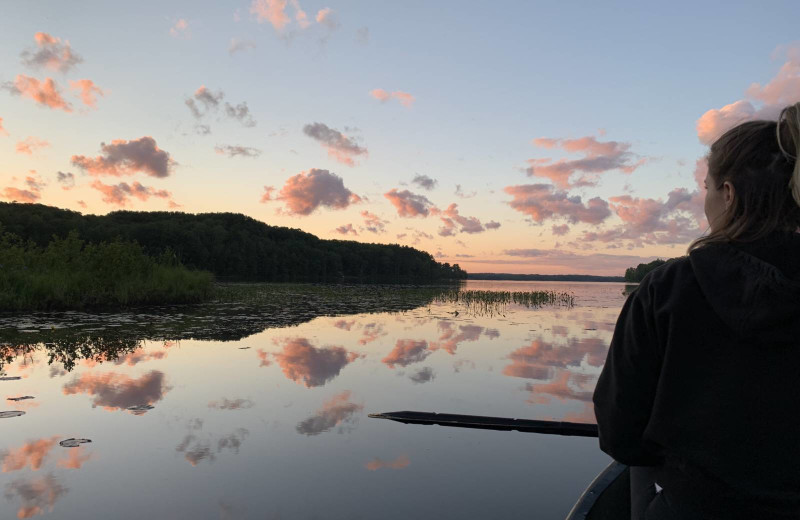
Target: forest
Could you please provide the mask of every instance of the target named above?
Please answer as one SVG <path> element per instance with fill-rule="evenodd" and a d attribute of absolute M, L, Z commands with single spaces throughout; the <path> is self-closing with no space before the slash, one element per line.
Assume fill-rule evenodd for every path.
<path fill-rule="evenodd" d="M 297 229 L 272 226 L 241 214 L 229 213 L 204 213 L 115 211 L 103 216 L 91 215 L 39 204 L 0 203 L 0 223 L 5 231 L 45 248 L 55 237 L 64 238 L 74 230 L 80 239 L 91 244 L 108 243 L 119 240 L 137 243 L 147 255 L 159 259 L 167 252 L 175 255 L 175 261 L 190 269 L 210 271 L 218 280 L 229 281 L 300 282 L 352 282 L 423 283 L 436 281 L 465 279 L 467 275 L 457 264 L 439 263 L 430 254 L 408 246 L 376 244 L 342 240 L 325 240 Z"/>
<path fill-rule="evenodd" d="M 624 278 L 626 282 L 633 283 L 639 283 L 651 271 L 665 264 L 667 262 L 662 259 L 658 259 L 646 264 L 638 264 L 635 268 L 633 267 L 626 269 Z"/>

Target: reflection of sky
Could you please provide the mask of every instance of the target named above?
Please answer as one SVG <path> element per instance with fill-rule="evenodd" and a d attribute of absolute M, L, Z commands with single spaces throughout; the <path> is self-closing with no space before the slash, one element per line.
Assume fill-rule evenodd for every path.
<path fill-rule="evenodd" d="M 267 330 L 236 342 L 183 341 L 166 351 L 162 342 L 145 342 L 141 349 L 120 359 L 78 364 L 70 374 L 48 365 L 45 352 L 37 352 L 6 366 L 6 374 L 24 376 L 18 381 L 0 381 L 0 397 L 32 395 L 37 406 L 22 417 L 3 420 L 2 456 L 0 519 L 23 513 L 69 519 L 86 518 L 81 502 L 119 518 L 204 518 L 223 510 L 232 518 L 349 518 L 354 516 L 394 518 L 459 516 L 465 518 L 530 517 L 534 503 L 538 518 L 563 517 L 583 488 L 607 461 L 592 439 L 562 438 L 512 432 L 491 432 L 404 425 L 366 418 L 368 412 L 415 410 L 593 422 L 590 396 L 605 357 L 612 326 L 623 303 L 622 284 L 572 284 L 579 307 L 530 310 L 511 306 L 495 316 L 471 316 L 442 304 L 403 313 L 323 317 L 295 327 Z M 58 446 L 58 439 L 86 436 L 93 443 L 69 450 Z M 146 403 L 156 407 L 144 415 L 104 412 Z M 403 503 L 386 512 L 384 496 L 402 488 Z M 5 409 L 17 409 L 20 404 L 5 400 Z"/>

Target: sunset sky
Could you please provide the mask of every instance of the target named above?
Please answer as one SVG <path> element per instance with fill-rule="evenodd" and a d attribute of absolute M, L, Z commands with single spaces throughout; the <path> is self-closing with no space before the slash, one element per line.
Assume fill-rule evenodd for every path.
<path fill-rule="evenodd" d="M 411 245 L 473 272 L 621 274 L 626 267 L 658 257 L 678 257 L 706 228 L 702 206 L 703 157 L 714 138 L 735 123 L 756 117 L 775 118 L 781 107 L 800 100 L 800 44 L 796 40 L 800 3 L 792 2 L 661 3 L 395 2 L 285 0 L 148 2 L 53 2 L 4 1 L 0 35 L 0 200 L 34 202 L 100 215 L 119 209 L 243 213 L 270 224 L 298 228 L 326 238 Z"/>

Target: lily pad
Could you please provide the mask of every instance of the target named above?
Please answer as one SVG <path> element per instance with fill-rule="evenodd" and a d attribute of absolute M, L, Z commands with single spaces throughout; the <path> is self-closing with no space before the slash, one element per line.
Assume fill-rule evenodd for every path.
<path fill-rule="evenodd" d="M 17 380 L 21 379 L 21 376 L 0 376 L 0 381 L 6 381 Z"/>
<path fill-rule="evenodd" d="M 135 415 L 141 415 L 154 408 L 154 406 L 147 404 L 143 405 L 138 405 L 129 407 L 126 409 Z"/>
<path fill-rule="evenodd" d="M 8 418 L 21 416 L 25 414 L 27 412 L 14 410 L 15 411 L 0 411 L 0 418 Z"/>
<path fill-rule="evenodd" d="M 11 397 L 7 398 L 7 400 L 14 401 L 21 401 L 30 399 L 34 399 L 34 396 L 29 396 L 25 395 L 27 396 Z"/>
<path fill-rule="evenodd" d="M 70 448 L 78 447 L 84 443 L 89 443 L 93 442 L 89 439 L 81 438 L 69 438 L 59 442 L 59 445 L 63 447 Z"/>

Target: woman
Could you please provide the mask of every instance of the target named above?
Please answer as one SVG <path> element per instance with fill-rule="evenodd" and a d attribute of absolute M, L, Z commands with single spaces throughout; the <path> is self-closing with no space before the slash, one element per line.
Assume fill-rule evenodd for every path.
<path fill-rule="evenodd" d="M 726 132 L 709 149 L 705 209 L 711 232 L 691 244 L 688 257 L 675 259 L 649 274 L 627 300 L 617 322 L 606 363 L 593 396 L 602 450 L 629 466 L 654 466 L 656 482 L 664 489 L 648 504 L 644 518 L 800 519 L 800 232 L 800 102 L 781 111 L 779 122 L 749 121 Z"/>

